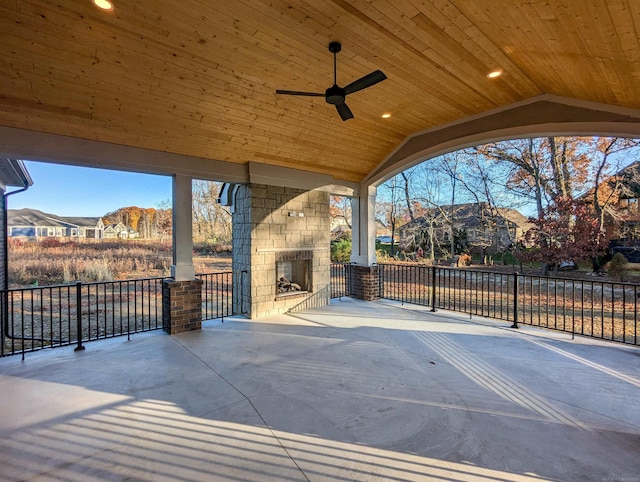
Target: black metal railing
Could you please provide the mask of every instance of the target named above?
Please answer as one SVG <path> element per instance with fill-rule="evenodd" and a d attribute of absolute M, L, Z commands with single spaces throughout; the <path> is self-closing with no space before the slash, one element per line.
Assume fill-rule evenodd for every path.
<path fill-rule="evenodd" d="M 2 331 L 0 349 L 0 356 L 34 351 L 44 348 L 76 344 L 78 349 L 82 349 L 84 342 L 158 329 L 162 328 L 162 278 L 143 279 L 88 283 L 83 283 L 4 290 L 0 291 L 0 301 L 2 316 Z"/>
<path fill-rule="evenodd" d="M 350 296 L 352 295 L 350 287 L 350 276 L 352 264 L 346 263 L 331 263 L 330 268 L 330 299 Z"/>
<path fill-rule="evenodd" d="M 159 329 L 163 329 L 162 283 L 164 278 L 148 278 L 144 279 L 83 283 L 0 290 L 0 312 L 2 316 L 2 329 L 0 337 L 0 356 L 30 352 L 50 347 L 76 345 L 76 349 L 82 349 L 85 342 Z M 233 315 L 232 298 L 232 272 L 196 274 L 202 281 L 202 320 L 208 320 Z"/>
<path fill-rule="evenodd" d="M 489 271 L 406 264 L 384 264 L 379 265 L 379 296 L 383 298 L 430 307 L 433 311 L 443 309 L 511 322 L 515 328 L 519 323 L 635 345 L 640 345 L 638 318 L 638 310 L 640 302 L 640 286 L 628 283 L 527 275 Z M 346 264 L 331 264 L 331 298 L 353 295 L 350 291 L 352 265 Z"/>
<path fill-rule="evenodd" d="M 202 291 L 202 321 L 221 318 L 224 322 L 224 316 L 231 316 L 233 313 L 233 272 L 218 272 L 220 273 L 196 274 L 196 278 L 203 280 Z"/>
<path fill-rule="evenodd" d="M 435 307 L 439 308 L 508 321 L 513 321 L 514 310 L 513 306 L 514 280 L 514 275 L 495 272 L 463 270 L 448 268 L 435 268 L 436 278 L 436 298 Z"/>
<path fill-rule="evenodd" d="M 608 340 L 636 345 L 640 344 L 638 329 L 638 315 L 640 286 L 628 283 L 591 280 L 566 279 L 541 276 L 518 275 L 518 321 L 521 323 Z"/>

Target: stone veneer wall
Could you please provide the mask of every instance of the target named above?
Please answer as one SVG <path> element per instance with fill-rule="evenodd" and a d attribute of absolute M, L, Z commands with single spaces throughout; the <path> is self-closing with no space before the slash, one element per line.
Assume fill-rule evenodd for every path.
<path fill-rule="evenodd" d="M 299 189 L 252 184 L 239 186 L 234 202 L 233 229 L 234 312 L 244 314 L 251 318 L 256 318 L 283 313 L 329 286 L 330 276 L 330 237 L 329 194 L 321 191 L 307 191 Z M 306 251 L 312 253 L 311 282 L 308 293 L 280 296 L 276 294 L 276 259 L 282 259 L 283 253 Z"/>

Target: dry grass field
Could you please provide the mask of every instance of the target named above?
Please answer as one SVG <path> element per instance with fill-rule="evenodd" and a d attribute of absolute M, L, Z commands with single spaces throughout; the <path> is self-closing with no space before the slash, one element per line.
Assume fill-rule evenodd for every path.
<path fill-rule="evenodd" d="M 9 248 L 9 287 L 41 286 L 77 282 L 106 281 L 167 276 L 170 272 L 172 257 L 171 244 L 136 240 L 106 241 L 91 243 L 63 242 L 53 239 L 36 242 L 10 239 Z M 231 254 L 229 248 L 204 245 L 196 245 L 194 251 L 194 262 L 197 273 L 209 273 L 231 270 Z"/>

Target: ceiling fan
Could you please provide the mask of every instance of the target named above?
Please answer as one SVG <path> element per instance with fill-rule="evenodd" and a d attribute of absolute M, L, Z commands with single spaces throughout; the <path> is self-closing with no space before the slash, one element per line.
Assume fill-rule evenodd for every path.
<path fill-rule="evenodd" d="M 338 87 L 337 81 L 336 54 L 341 51 L 341 43 L 332 41 L 329 45 L 329 51 L 334 55 L 334 84 L 323 93 L 305 92 L 285 90 L 276 90 L 276 94 L 301 96 L 324 97 L 327 103 L 335 105 L 338 113 L 343 121 L 353 118 L 354 115 L 345 102 L 346 95 L 354 93 L 374 85 L 386 79 L 386 75 L 381 71 L 377 70 L 366 75 L 343 87 Z"/>

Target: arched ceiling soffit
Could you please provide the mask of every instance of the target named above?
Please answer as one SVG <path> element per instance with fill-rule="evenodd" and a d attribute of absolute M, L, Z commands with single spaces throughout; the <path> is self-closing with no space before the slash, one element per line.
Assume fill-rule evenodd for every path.
<path fill-rule="evenodd" d="M 362 186 L 378 185 L 404 170 L 431 158 L 464 148 L 491 142 L 518 138 L 567 135 L 580 135 L 634 137 L 640 137 L 640 110 L 620 108 L 608 105 L 571 99 L 550 95 L 542 95 L 501 108 L 409 136 L 363 180 Z"/>

